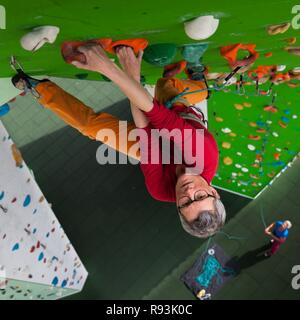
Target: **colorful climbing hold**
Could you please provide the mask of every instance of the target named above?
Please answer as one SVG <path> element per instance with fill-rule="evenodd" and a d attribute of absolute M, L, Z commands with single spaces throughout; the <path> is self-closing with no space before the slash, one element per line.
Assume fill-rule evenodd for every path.
<path fill-rule="evenodd" d="M 17 243 L 13 246 L 12 251 L 16 251 L 19 250 L 20 246 L 19 247 L 19 243 Z"/>
<path fill-rule="evenodd" d="M 281 154 L 279 153 L 275 153 L 274 155 L 274 159 L 277 161 L 281 160 L 280 159 Z"/>
<path fill-rule="evenodd" d="M 59 281 L 58 277 L 54 277 L 53 281 L 52 279 L 52 284 L 53 286 L 57 286 L 57 285 Z"/>
<path fill-rule="evenodd" d="M 233 164 L 233 160 L 229 157 L 225 157 L 223 160 L 223 163 L 226 165 L 232 165 Z"/>
<path fill-rule="evenodd" d="M 267 58 L 274 56 L 273 55 L 273 53 L 272 52 L 268 52 L 263 55 Z"/>
<path fill-rule="evenodd" d="M 297 39 L 296 37 L 292 37 L 294 38 L 290 38 L 286 40 L 287 43 L 291 45 L 296 43 Z"/>
<path fill-rule="evenodd" d="M 226 149 L 230 149 L 231 147 L 231 143 L 227 142 L 223 142 L 222 145 L 223 148 Z"/>
<path fill-rule="evenodd" d="M 245 107 L 241 104 L 234 104 L 235 109 L 239 110 L 243 110 L 244 108 Z"/>
<path fill-rule="evenodd" d="M 252 140 L 259 141 L 257 140 L 261 140 L 261 136 L 255 135 L 249 135 L 248 138 Z"/>
<path fill-rule="evenodd" d="M 221 130 L 222 132 L 228 134 L 226 133 L 231 133 L 231 129 L 227 128 L 222 128 Z"/>
<path fill-rule="evenodd" d="M 278 108 L 276 106 L 272 105 L 268 105 L 264 107 L 264 111 L 273 113 L 277 113 L 278 112 Z"/>
<path fill-rule="evenodd" d="M 251 152 L 252 151 L 256 150 L 256 147 L 250 144 L 249 143 L 248 148 Z"/>
<path fill-rule="evenodd" d="M 24 201 L 23 206 L 26 207 L 30 204 L 31 200 L 31 199 L 30 195 L 27 195 Z"/>
<path fill-rule="evenodd" d="M 282 34 L 286 32 L 290 27 L 291 24 L 288 22 L 286 23 L 284 23 L 275 25 L 271 25 L 267 27 L 267 31 L 269 35 L 273 35 Z"/>
<path fill-rule="evenodd" d="M 282 128 L 287 128 L 288 124 L 283 122 L 284 121 L 279 120 L 278 123 Z"/>
<path fill-rule="evenodd" d="M 257 124 L 255 122 L 251 122 L 250 121 L 249 126 L 253 127 L 257 127 Z"/>

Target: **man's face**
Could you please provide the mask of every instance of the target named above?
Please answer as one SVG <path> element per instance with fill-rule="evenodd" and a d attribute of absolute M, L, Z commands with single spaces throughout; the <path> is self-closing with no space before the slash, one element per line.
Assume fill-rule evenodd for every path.
<path fill-rule="evenodd" d="M 198 176 L 188 175 L 185 174 L 179 177 L 176 186 L 176 201 L 177 207 L 183 207 L 179 209 L 182 215 L 183 215 L 187 222 L 191 222 L 197 219 L 199 215 L 199 212 L 204 211 L 214 210 L 215 208 L 214 204 L 215 198 L 219 198 L 217 191 L 212 187 L 205 183 L 202 178 Z M 200 201 L 190 202 L 193 200 L 204 198 Z"/>
<path fill-rule="evenodd" d="M 281 230 L 282 231 L 283 231 L 288 228 L 288 223 L 289 222 L 285 221 L 280 228 Z"/>

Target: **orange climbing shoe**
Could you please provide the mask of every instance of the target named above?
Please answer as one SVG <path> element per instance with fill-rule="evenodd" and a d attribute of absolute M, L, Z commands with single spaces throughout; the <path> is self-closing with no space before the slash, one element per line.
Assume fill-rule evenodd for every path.
<path fill-rule="evenodd" d="M 239 44 L 230 45 L 221 47 L 220 50 L 221 55 L 228 61 L 231 68 L 241 67 L 248 66 L 254 63 L 259 56 L 259 53 L 255 50 L 256 46 L 256 44 L 247 44 L 237 43 Z M 249 56 L 245 57 L 244 59 L 238 60 L 237 59 L 238 51 L 241 50 L 245 50 L 249 52 Z"/>
<path fill-rule="evenodd" d="M 126 46 L 131 47 L 134 51 L 136 55 L 138 54 L 140 50 L 144 50 L 148 45 L 148 41 L 146 39 L 138 38 L 136 39 L 129 39 L 114 41 L 109 44 L 105 49 L 108 52 L 112 54 L 113 54 L 117 53 L 115 51 L 116 47 L 121 46 Z"/>
<path fill-rule="evenodd" d="M 106 38 L 102 39 L 96 39 L 85 41 L 67 41 L 61 44 L 61 52 L 63 57 L 66 62 L 70 64 L 74 61 L 79 61 L 77 62 L 85 63 L 86 61 L 84 54 L 78 51 L 79 47 L 93 44 L 97 44 L 101 46 L 105 49 L 112 43 L 112 39 Z"/>
<path fill-rule="evenodd" d="M 178 74 L 179 74 L 184 71 L 187 65 L 187 62 L 184 60 L 183 60 L 176 63 L 170 64 L 164 67 L 163 77 L 173 77 Z"/>

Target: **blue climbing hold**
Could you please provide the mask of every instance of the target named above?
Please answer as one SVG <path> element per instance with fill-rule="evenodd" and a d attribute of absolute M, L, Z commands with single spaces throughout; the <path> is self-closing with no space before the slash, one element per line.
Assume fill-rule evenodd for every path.
<path fill-rule="evenodd" d="M 44 256 L 44 254 L 45 253 L 41 252 L 38 258 L 38 262 L 39 261 L 43 260 Z"/>
<path fill-rule="evenodd" d="M 19 244 L 17 243 L 13 246 L 12 251 L 17 251 L 19 248 Z"/>
<path fill-rule="evenodd" d="M 59 281 L 58 277 L 54 277 L 53 281 L 52 279 L 52 284 L 53 286 L 57 286 L 57 285 Z"/>
<path fill-rule="evenodd" d="M 30 195 L 27 195 L 24 201 L 23 206 L 26 207 L 30 204 L 31 200 L 31 199 Z"/>
<path fill-rule="evenodd" d="M 61 286 L 62 288 L 66 287 L 66 286 L 68 282 L 68 280 L 63 280 Z"/>
<path fill-rule="evenodd" d="M 1 117 L 7 114 L 10 110 L 10 107 L 7 103 L 1 106 L 0 107 L 0 117 Z"/>
<path fill-rule="evenodd" d="M 288 123 L 290 120 L 289 119 L 285 117 L 281 117 L 281 119 L 284 123 Z"/>
<path fill-rule="evenodd" d="M 3 190 L 0 194 L 0 200 L 2 200 L 4 198 L 5 194 L 5 192 Z"/>

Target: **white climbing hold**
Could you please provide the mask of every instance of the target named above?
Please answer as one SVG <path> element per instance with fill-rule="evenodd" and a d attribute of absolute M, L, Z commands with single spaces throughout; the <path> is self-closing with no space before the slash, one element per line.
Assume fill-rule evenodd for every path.
<path fill-rule="evenodd" d="M 300 67 L 296 67 L 292 69 L 293 73 L 300 73 Z"/>
<path fill-rule="evenodd" d="M 222 131 L 224 133 L 231 133 L 231 129 L 227 128 L 223 128 Z"/>
<path fill-rule="evenodd" d="M 271 133 L 273 134 L 273 136 L 277 138 L 278 136 L 279 138 L 279 134 L 275 132 Z"/>
<path fill-rule="evenodd" d="M 249 170 L 248 168 L 242 168 L 241 170 L 246 173 L 250 171 Z"/>
<path fill-rule="evenodd" d="M 236 164 L 235 167 L 239 169 L 243 167 L 239 164 Z"/>
<path fill-rule="evenodd" d="M 242 156 L 242 153 L 241 152 L 237 152 L 238 157 L 239 156 Z"/>
<path fill-rule="evenodd" d="M 277 68 L 276 68 L 278 72 L 281 72 L 285 70 L 286 69 L 286 65 L 277 65 Z"/>
<path fill-rule="evenodd" d="M 297 115 L 293 115 L 292 117 L 293 119 L 297 119 L 299 117 Z"/>
<path fill-rule="evenodd" d="M 43 27 L 38 27 L 33 29 L 33 30 L 22 37 L 20 41 L 21 45 L 25 50 L 30 51 L 36 51 L 42 47 L 45 43 L 54 43 L 60 30 L 58 27 L 52 26 L 41 26 Z"/>
<path fill-rule="evenodd" d="M 272 125 L 272 121 L 271 120 L 267 120 L 266 123 L 270 125 L 271 123 Z"/>
<path fill-rule="evenodd" d="M 233 172 L 232 175 L 234 177 L 238 176 L 237 175 L 237 173 Z"/>
<path fill-rule="evenodd" d="M 276 147 L 276 151 L 281 152 L 282 150 L 283 149 L 277 148 Z"/>
<path fill-rule="evenodd" d="M 255 146 L 254 146 L 250 144 L 249 143 L 248 148 L 250 151 L 254 151 L 256 149 Z"/>
<path fill-rule="evenodd" d="M 187 35 L 189 37 L 194 40 L 203 40 L 208 38 L 213 35 L 216 31 L 218 27 L 219 23 L 219 19 L 215 19 L 212 15 L 207 15 L 209 16 L 201 16 L 191 21 L 184 23 L 184 28 Z"/>

